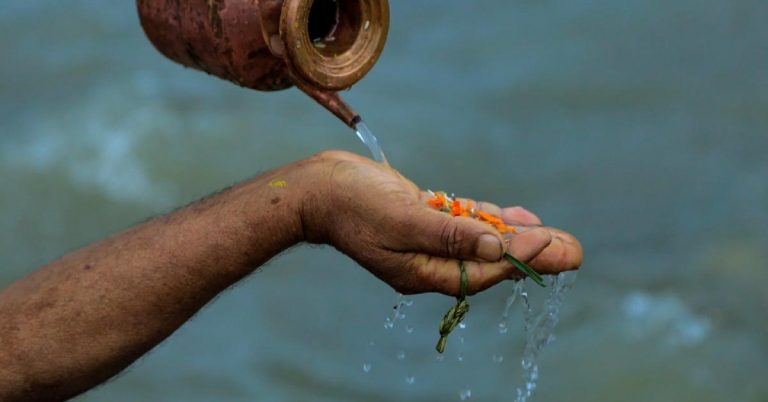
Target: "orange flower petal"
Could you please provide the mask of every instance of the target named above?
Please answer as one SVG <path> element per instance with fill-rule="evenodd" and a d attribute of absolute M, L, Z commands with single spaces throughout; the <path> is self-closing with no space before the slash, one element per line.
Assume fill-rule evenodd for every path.
<path fill-rule="evenodd" d="M 462 213 L 462 209 L 459 201 L 458 200 L 454 200 L 452 204 L 451 213 L 452 216 L 460 216 Z"/>

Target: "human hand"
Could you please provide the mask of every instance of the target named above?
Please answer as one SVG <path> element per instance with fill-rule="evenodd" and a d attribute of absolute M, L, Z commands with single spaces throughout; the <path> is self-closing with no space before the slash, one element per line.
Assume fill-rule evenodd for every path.
<path fill-rule="evenodd" d="M 491 226 L 469 218 L 451 216 L 428 207 L 426 201 L 429 196 L 395 170 L 357 155 L 338 151 L 327 151 L 312 157 L 313 174 L 313 188 L 306 196 L 300 207 L 304 240 L 314 243 L 328 243 L 348 255 L 396 290 L 405 294 L 433 292 L 455 295 L 459 293 L 460 274 L 456 260 L 465 260 L 470 294 L 484 290 L 505 279 L 520 279 L 522 274 L 502 258 L 504 250 L 543 274 L 553 274 L 578 268 L 582 260 L 582 249 L 575 237 L 559 229 L 544 227 L 538 217 L 521 207 L 501 208 L 491 203 L 475 202 L 476 208 L 501 217 L 507 224 L 518 226 L 518 233 L 502 236 Z"/>

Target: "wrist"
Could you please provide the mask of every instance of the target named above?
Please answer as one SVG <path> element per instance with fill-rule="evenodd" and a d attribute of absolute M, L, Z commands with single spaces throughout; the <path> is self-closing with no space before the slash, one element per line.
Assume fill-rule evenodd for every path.
<path fill-rule="evenodd" d="M 310 158 L 289 164 L 254 177 L 220 193 L 197 202 L 185 211 L 203 221 L 200 226 L 206 228 L 194 232 L 215 233 L 215 236 L 205 236 L 204 239 L 215 239 L 215 248 L 224 251 L 235 259 L 231 265 L 235 270 L 244 270 L 248 272 L 264 263 L 285 249 L 305 240 L 303 214 L 308 199 L 314 198 L 317 191 L 317 162 Z"/>
<path fill-rule="evenodd" d="M 294 162 L 254 178 L 244 183 L 243 194 L 248 198 L 246 210 L 253 212 L 247 214 L 247 224 L 252 227 L 275 226 L 271 231 L 273 238 L 277 237 L 281 238 L 280 244 L 286 248 L 301 242 L 324 243 L 325 233 L 326 211 L 330 193 L 334 161 L 325 151 L 308 158 Z"/>
<path fill-rule="evenodd" d="M 341 161 L 334 151 L 324 151 L 291 165 L 290 166 L 299 190 L 294 201 L 295 213 L 299 222 L 299 241 L 317 244 L 327 243 L 330 235 L 329 230 L 329 222 L 333 222 L 332 207 L 334 203 L 333 199 L 334 189 L 334 170 Z"/>
<path fill-rule="evenodd" d="M 297 240 L 316 244 L 325 243 L 336 245 L 344 237 L 353 236 L 358 228 L 349 225 L 349 222 L 359 221 L 361 217 L 350 211 L 366 211 L 368 207 L 359 205 L 366 194 L 360 194 L 361 177 L 374 177 L 383 168 L 374 162 L 355 154 L 342 151 L 323 151 L 308 158 L 291 164 L 269 176 L 268 180 L 277 180 L 286 176 L 285 183 L 286 194 L 290 194 L 290 204 L 297 223 L 295 231 Z"/>
<path fill-rule="evenodd" d="M 301 241 L 317 244 L 323 243 L 334 244 L 344 232 L 345 223 L 355 218 L 345 216 L 356 201 L 353 196 L 354 190 L 350 188 L 349 170 L 357 170 L 363 164 L 372 162 L 358 155 L 342 151 L 323 151 L 295 164 L 292 168 L 297 174 L 302 191 L 296 204 L 298 217 L 301 223 Z M 356 169 L 349 169 L 352 165 Z"/>

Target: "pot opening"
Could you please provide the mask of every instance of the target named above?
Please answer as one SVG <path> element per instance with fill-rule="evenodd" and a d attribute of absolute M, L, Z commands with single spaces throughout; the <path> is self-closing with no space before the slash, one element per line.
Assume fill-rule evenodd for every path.
<path fill-rule="evenodd" d="M 313 0 L 309 13 L 307 30 L 310 40 L 318 52 L 324 56 L 332 57 L 343 53 L 352 47 L 360 32 L 362 15 L 358 0 Z"/>

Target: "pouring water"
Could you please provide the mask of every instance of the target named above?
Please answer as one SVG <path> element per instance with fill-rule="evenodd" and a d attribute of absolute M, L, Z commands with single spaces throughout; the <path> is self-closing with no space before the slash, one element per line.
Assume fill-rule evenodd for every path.
<path fill-rule="evenodd" d="M 354 128 L 358 137 L 369 149 L 372 155 L 373 159 L 387 166 L 389 166 L 388 162 L 375 136 L 364 122 L 361 120 L 357 123 L 356 123 Z"/>

